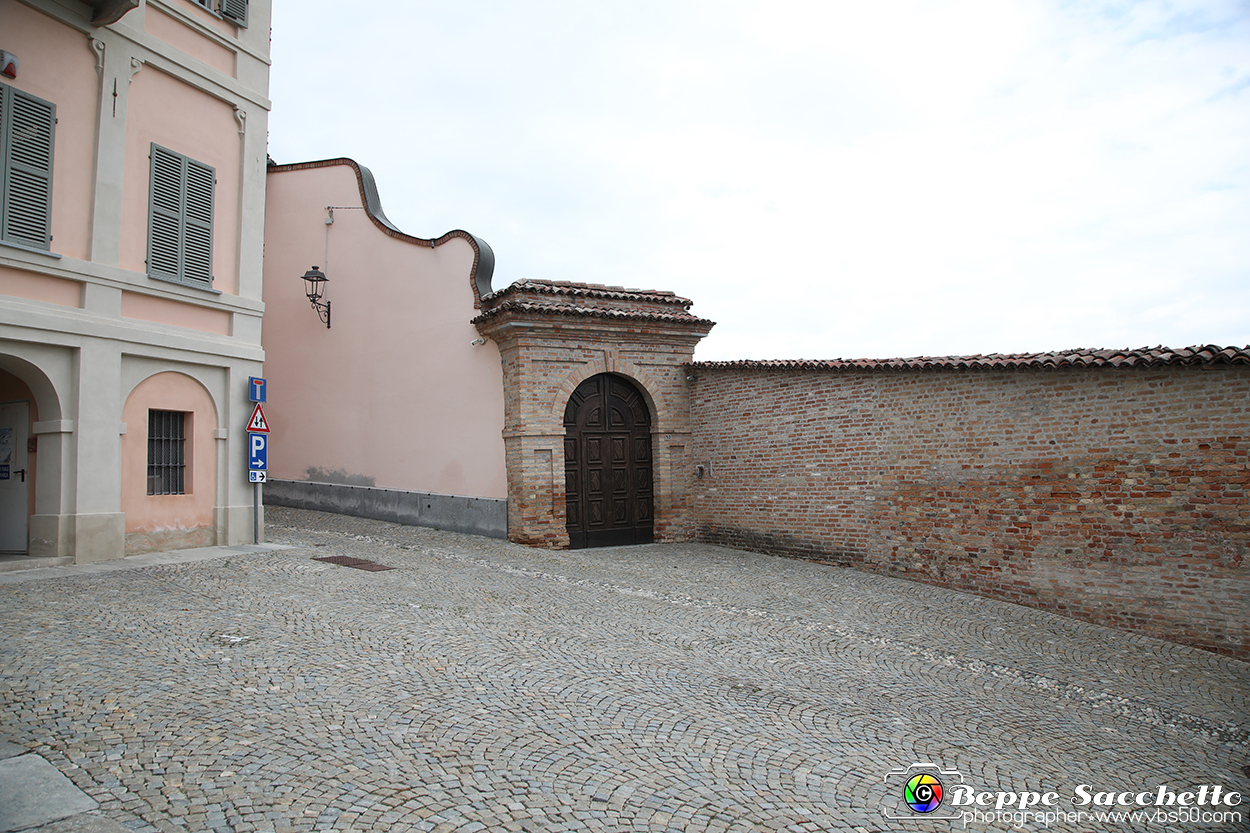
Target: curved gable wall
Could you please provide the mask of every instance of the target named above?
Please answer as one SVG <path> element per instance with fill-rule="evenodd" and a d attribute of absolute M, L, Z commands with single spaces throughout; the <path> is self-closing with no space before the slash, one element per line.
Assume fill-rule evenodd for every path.
<path fill-rule="evenodd" d="M 373 177 L 349 159 L 270 168 L 266 212 L 264 344 L 270 395 L 265 411 L 273 430 L 269 466 L 272 479 L 307 480 L 474 497 L 503 498 L 506 494 L 503 445 L 503 386 L 499 352 L 493 343 L 473 344 L 478 335 L 472 324 L 480 281 L 494 262 L 488 246 L 465 232 L 452 232 L 431 240 L 400 233 L 385 217 L 368 186 Z M 315 264 L 329 276 L 325 299 L 333 305 L 330 329 L 308 304 L 301 275 Z"/>

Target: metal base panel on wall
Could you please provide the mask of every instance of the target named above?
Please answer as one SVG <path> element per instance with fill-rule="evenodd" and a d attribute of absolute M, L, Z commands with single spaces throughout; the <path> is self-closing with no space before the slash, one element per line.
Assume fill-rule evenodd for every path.
<path fill-rule="evenodd" d="M 263 490 L 265 504 L 315 510 L 504 539 L 507 535 L 507 501 L 503 499 L 480 498 L 305 481 L 267 480 Z"/>

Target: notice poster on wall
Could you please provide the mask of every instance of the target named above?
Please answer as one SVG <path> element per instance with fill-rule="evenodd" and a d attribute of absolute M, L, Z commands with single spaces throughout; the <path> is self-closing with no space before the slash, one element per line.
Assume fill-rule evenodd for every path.
<path fill-rule="evenodd" d="M 10 479 L 11 466 L 14 461 L 14 429 L 11 427 L 0 428 L 0 480 L 6 480 Z"/>

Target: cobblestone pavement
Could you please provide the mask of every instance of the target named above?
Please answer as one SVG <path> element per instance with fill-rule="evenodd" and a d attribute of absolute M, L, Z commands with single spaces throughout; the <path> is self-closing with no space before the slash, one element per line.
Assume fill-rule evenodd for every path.
<path fill-rule="evenodd" d="M 268 539 L 291 549 L 87 575 L 0 583 L 0 738 L 41 754 L 100 804 L 99 812 L 133 830 L 738 831 L 934 831 L 966 829 L 956 822 L 883 818 L 881 807 L 906 814 L 898 769 L 931 761 L 981 791 L 1057 791 L 1064 811 L 1077 784 L 1101 791 L 1188 789 L 1206 784 L 1250 794 L 1250 666 L 1236 660 L 949 591 L 815 564 L 710 546 L 669 544 L 569 552 L 533 550 L 506 542 L 303 511 L 269 508 Z M 1241 819 L 1154 824 L 1058 819 L 1049 830 L 1241 830 L 1250 827 L 1244 802 Z M 365 558 L 397 569 L 372 573 L 311 560 L 331 554 Z M 1010 830 L 1009 822 L 973 820 L 968 830 Z"/>

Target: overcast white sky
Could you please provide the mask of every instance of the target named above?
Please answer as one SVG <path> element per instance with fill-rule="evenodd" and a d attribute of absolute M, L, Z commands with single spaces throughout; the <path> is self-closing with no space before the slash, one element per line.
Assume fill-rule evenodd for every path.
<path fill-rule="evenodd" d="M 672 290 L 695 301 L 692 312 L 719 322 L 695 354 L 697 359 L 885 357 L 1199 344 L 1250 345 L 1250 2 L 1129 2 L 1006 0 L 883 3 L 793 0 L 515 0 L 367 0 L 350 6 L 328 0 L 275 0 L 269 153 L 281 164 L 347 155 L 374 171 L 387 216 L 403 231 L 426 238 L 460 227 L 488 241 L 497 255 L 494 288 L 528 277 Z"/>

